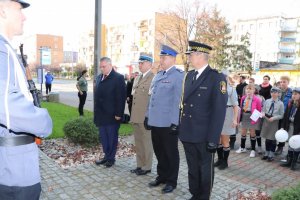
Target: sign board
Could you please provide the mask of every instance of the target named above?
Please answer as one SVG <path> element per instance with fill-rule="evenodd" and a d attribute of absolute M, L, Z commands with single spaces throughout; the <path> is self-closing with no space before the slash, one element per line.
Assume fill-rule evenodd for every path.
<path fill-rule="evenodd" d="M 43 69 L 44 68 L 40 67 L 38 68 L 37 69 L 37 83 L 42 84 L 43 84 Z"/>
<path fill-rule="evenodd" d="M 42 49 L 42 58 L 41 62 L 42 60 L 42 65 L 51 65 L 51 49 Z"/>

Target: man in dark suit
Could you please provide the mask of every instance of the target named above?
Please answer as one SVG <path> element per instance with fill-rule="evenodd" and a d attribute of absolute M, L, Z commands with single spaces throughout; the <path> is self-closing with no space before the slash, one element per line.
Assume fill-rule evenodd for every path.
<path fill-rule="evenodd" d="M 118 131 L 120 127 L 121 120 L 124 113 L 125 102 L 126 98 L 126 87 L 123 75 L 120 74 L 115 71 L 114 70 L 111 63 L 111 59 L 107 57 L 103 57 L 100 61 L 100 69 L 102 72 L 96 79 L 95 101 L 94 116 L 94 122 L 97 127 L 99 127 L 99 136 L 101 140 L 103 151 L 105 155 L 103 159 L 95 161 L 98 166 L 102 164 L 107 167 L 111 167 L 115 162 L 115 157 L 117 148 L 118 140 Z"/>
<path fill-rule="evenodd" d="M 191 199 L 196 200 L 205 200 L 209 199 L 212 188 L 214 175 L 214 169 L 213 165 L 214 159 L 214 154 L 217 148 L 225 117 L 227 98 L 228 99 L 226 81 L 224 75 L 213 69 L 208 64 L 209 51 L 213 49 L 207 45 L 191 41 L 189 43 L 189 50 L 186 52 L 189 56 L 189 60 L 194 68 L 195 69 L 187 73 L 184 85 L 183 96 L 181 104 L 181 121 L 179 131 L 179 137 L 183 144 L 186 156 L 188 167 L 189 190 L 193 196 Z"/>

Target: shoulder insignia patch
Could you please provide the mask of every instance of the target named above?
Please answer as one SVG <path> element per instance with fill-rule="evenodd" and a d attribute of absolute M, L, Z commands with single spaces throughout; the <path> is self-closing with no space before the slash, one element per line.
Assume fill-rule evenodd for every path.
<path fill-rule="evenodd" d="M 222 94 L 226 94 L 227 90 L 226 83 L 225 81 L 221 81 L 220 84 L 220 90 Z"/>

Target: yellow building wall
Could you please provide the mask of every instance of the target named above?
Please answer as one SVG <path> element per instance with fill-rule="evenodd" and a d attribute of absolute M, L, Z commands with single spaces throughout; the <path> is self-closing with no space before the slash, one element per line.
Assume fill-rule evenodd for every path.
<path fill-rule="evenodd" d="M 293 87 L 300 87 L 300 71 L 287 71 L 269 70 L 262 70 L 258 72 L 257 72 L 255 76 L 254 76 L 256 80 L 257 83 L 261 83 L 264 75 L 269 75 L 271 78 L 271 84 L 275 84 L 273 83 L 279 81 L 281 76 L 289 76 L 291 80 L 290 82 L 290 86 Z"/>

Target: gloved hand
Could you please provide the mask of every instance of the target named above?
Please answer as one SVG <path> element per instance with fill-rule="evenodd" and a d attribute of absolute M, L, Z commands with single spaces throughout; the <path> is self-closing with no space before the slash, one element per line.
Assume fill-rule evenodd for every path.
<path fill-rule="evenodd" d="M 215 153 L 218 147 L 218 144 L 213 143 L 209 142 L 208 142 L 206 146 L 206 150 L 211 153 Z"/>
<path fill-rule="evenodd" d="M 171 134 L 178 135 L 178 126 L 174 124 L 171 124 L 170 128 L 171 130 Z"/>
<path fill-rule="evenodd" d="M 151 130 L 151 126 L 148 125 L 148 119 L 149 118 L 145 117 L 144 122 L 144 128 L 147 130 Z"/>

